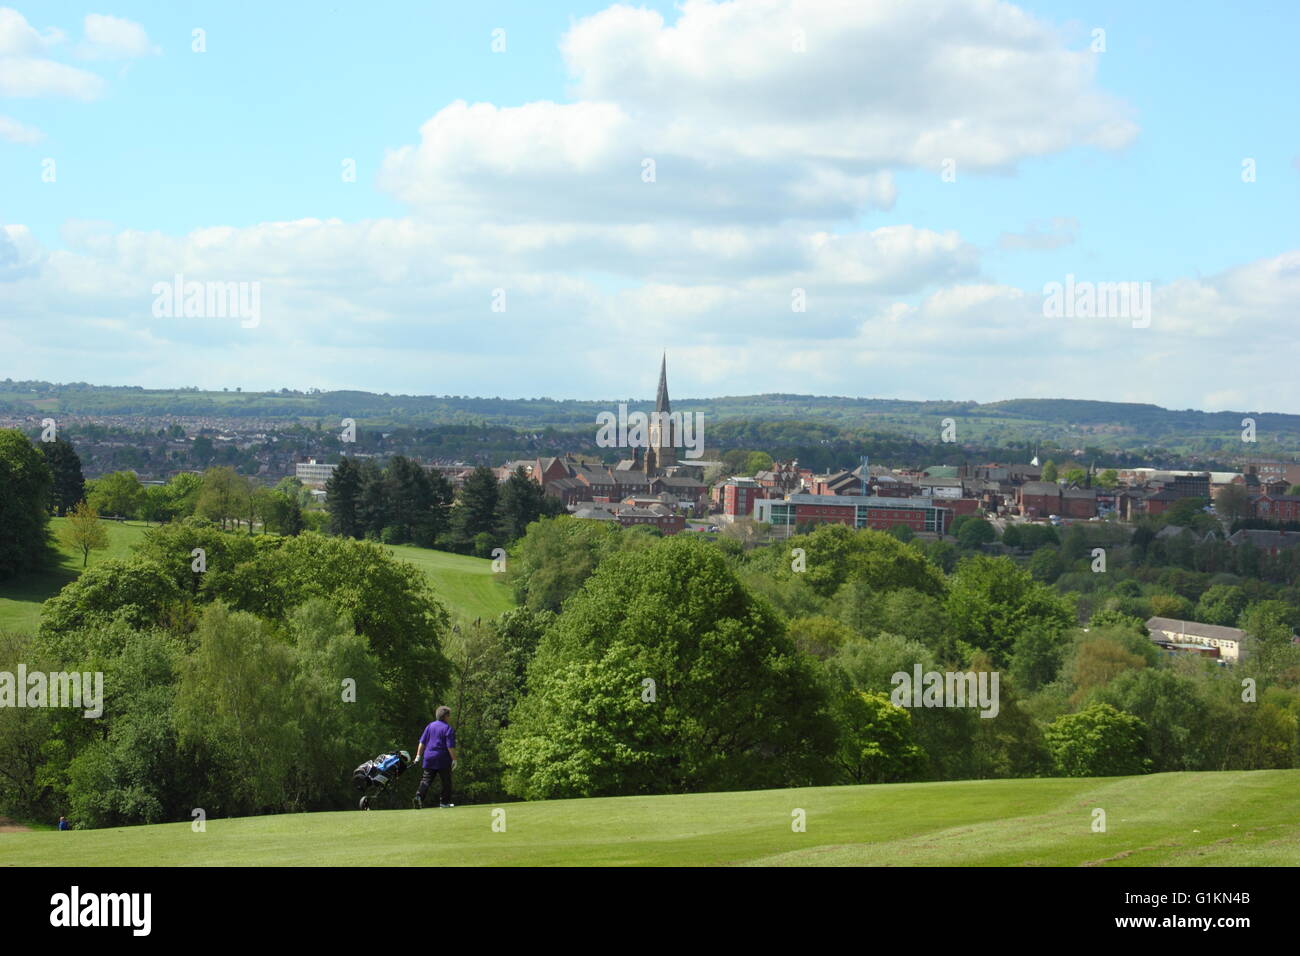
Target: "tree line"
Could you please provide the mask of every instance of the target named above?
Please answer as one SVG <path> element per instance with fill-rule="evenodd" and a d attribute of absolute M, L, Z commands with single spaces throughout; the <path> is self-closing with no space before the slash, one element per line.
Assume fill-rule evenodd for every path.
<path fill-rule="evenodd" d="M 563 506 L 520 468 L 504 482 L 499 482 L 493 469 L 478 466 L 465 479 L 459 493 L 438 469 L 427 469 L 411 459 L 396 455 L 382 467 L 370 459 L 342 458 L 325 485 L 330 533 L 357 539 L 377 540 L 391 544 L 410 544 L 489 557 L 493 550 L 521 536 L 528 525 L 539 517 L 563 512 Z"/>

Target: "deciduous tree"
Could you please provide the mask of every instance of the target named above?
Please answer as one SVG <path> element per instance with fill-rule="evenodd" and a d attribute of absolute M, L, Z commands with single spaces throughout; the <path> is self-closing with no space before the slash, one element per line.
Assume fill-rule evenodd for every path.
<path fill-rule="evenodd" d="M 93 550 L 102 550 L 108 547 L 109 541 L 107 532 L 95 510 L 85 500 L 75 506 L 67 516 L 60 532 L 60 539 L 68 548 L 83 553 L 83 569 L 88 563 L 89 553 Z"/>

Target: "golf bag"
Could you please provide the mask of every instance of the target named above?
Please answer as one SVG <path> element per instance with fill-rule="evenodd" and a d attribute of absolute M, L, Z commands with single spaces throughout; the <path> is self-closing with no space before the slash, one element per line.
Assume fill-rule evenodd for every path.
<path fill-rule="evenodd" d="M 353 783 L 358 792 L 362 793 L 359 803 L 360 810 L 371 810 L 372 799 L 385 792 L 388 786 L 402 775 L 410 764 L 410 754 L 403 750 L 381 755 L 358 766 L 353 773 Z"/>

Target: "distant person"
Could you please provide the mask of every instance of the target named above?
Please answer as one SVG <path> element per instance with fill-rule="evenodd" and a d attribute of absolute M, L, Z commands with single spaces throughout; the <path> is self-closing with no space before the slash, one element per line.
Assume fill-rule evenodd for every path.
<path fill-rule="evenodd" d="M 60 816 L 58 823 L 58 831 L 65 831 L 72 829 L 71 825 L 65 816 Z"/>
<path fill-rule="evenodd" d="M 440 809 L 455 806 L 451 803 L 452 787 L 452 773 L 456 765 L 455 731 L 446 721 L 451 714 L 450 708 L 444 705 L 437 708 L 434 720 L 427 725 L 419 741 L 415 761 L 418 765 L 422 762 L 423 774 L 413 803 L 417 809 L 422 808 L 425 796 L 436 774 L 441 780 Z"/>

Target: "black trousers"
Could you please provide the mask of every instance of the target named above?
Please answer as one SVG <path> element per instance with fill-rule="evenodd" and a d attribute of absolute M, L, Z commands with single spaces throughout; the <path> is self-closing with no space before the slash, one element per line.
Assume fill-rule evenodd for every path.
<path fill-rule="evenodd" d="M 430 787 L 435 776 L 439 777 L 441 782 L 440 803 L 450 803 L 452 790 L 452 775 L 450 765 L 435 769 L 425 768 L 418 788 L 417 794 L 422 801 Z"/>

